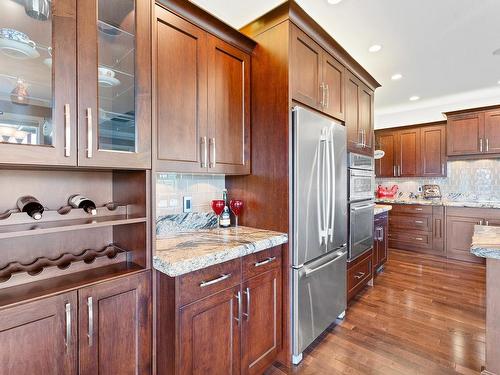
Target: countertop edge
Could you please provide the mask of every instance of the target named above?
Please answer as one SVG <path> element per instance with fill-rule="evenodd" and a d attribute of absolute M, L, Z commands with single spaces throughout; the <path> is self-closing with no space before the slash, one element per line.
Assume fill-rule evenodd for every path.
<path fill-rule="evenodd" d="M 473 243 L 472 241 L 470 252 L 474 255 L 478 257 L 490 259 L 500 259 L 500 228 L 481 225 L 474 225 Z M 487 238 L 493 234 L 495 241 L 498 237 L 498 245 L 495 244 L 490 248 L 484 245 L 478 245 L 474 242 L 479 240 L 477 238 L 482 236 Z"/>
<path fill-rule="evenodd" d="M 438 206 L 449 207 L 475 208 L 500 209 L 500 202 L 490 203 L 467 202 L 459 201 L 436 201 L 414 200 L 416 201 L 403 200 L 393 199 L 395 200 L 386 199 L 382 199 L 376 198 L 374 203 L 381 204 L 385 204 L 418 205 Z"/>
<path fill-rule="evenodd" d="M 215 265 L 239 258 L 277 246 L 279 246 L 288 242 L 288 234 L 281 234 L 272 236 L 245 244 L 222 250 L 209 254 L 199 256 L 173 263 L 169 263 L 154 255 L 153 258 L 153 268 L 159 272 L 163 273 L 171 277 L 176 277 Z"/>

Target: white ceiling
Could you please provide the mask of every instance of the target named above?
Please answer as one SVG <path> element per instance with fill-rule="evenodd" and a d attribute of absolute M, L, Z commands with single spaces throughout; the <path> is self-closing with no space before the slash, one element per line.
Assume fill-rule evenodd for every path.
<path fill-rule="evenodd" d="M 405 110 L 425 106 L 426 101 L 433 101 L 433 106 L 438 99 L 468 92 L 477 96 L 479 91 L 486 88 L 490 96 L 492 91 L 498 94 L 498 104 L 500 101 L 500 56 L 493 56 L 491 52 L 500 47 L 500 0 L 425 0 L 413 1 L 391 0 L 343 0 L 339 5 L 329 5 L 326 0 L 296 0 L 300 5 L 383 85 L 376 93 L 376 111 L 387 113 L 398 109 Z M 237 29 L 283 2 L 281 0 L 191 0 Z M 368 47 L 375 43 L 381 44 L 383 48 L 379 53 L 368 53 Z M 403 73 L 403 79 L 394 82 L 390 78 L 395 73 Z M 415 95 L 422 97 L 419 102 L 409 102 L 409 97 Z"/>

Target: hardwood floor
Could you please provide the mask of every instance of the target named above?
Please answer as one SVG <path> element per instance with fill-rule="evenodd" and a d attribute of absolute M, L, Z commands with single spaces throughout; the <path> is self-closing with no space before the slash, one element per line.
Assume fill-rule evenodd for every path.
<path fill-rule="evenodd" d="M 485 268 L 481 265 L 452 261 L 438 257 L 391 249 L 385 271 L 377 276 L 374 288 L 369 287 L 350 304 L 344 321 L 328 330 L 305 354 L 302 363 L 291 371 L 273 367 L 265 375 L 302 374 L 405 374 L 479 374 L 485 359 Z"/>

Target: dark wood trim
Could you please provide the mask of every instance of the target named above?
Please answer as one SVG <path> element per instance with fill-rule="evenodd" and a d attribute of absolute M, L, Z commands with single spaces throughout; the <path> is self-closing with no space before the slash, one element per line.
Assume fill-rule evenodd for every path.
<path fill-rule="evenodd" d="M 373 90 L 381 86 L 379 82 L 366 71 L 362 66 L 311 17 L 293 0 L 289 0 L 243 27 L 239 30 L 250 36 L 255 36 L 288 19 L 317 42 L 323 48 L 330 54 L 345 66 Z"/>
<path fill-rule="evenodd" d="M 426 126 L 431 126 L 446 125 L 448 121 L 444 120 L 441 120 L 443 121 L 428 122 L 419 124 L 403 125 L 395 127 L 376 129 L 375 130 L 375 134 L 376 134 L 395 131 L 402 130 L 410 129 L 414 128 L 418 128 Z"/>
<path fill-rule="evenodd" d="M 255 41 L 225 23 L 218 18 L 189 1 L 183 0 L 157 0 L 156 3 L 161 6 L 210 33 L 220 38 L 238 48 L 250 54 L 251 54 L 256 45 Z"/>
<path fill-rule="evenodd" d="M 456 110 L 455 111 L 443 112 L 443 115 L 447 117 L 456 115 L 472 113 L 486 111 L 498 109 L 500 109 L 500 105 L 490 105 L 492 106 L 487 106 L 472 108 Z"/>

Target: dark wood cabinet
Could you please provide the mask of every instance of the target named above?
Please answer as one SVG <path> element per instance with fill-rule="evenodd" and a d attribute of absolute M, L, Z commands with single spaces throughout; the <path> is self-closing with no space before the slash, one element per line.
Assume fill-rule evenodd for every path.
<path fill-rule="evenodd" d="M 500 109 L 496 106 L 494 107 L 479 108 L 446 113 L 447 117 L 447 152 L 448 156 L 456 158 L 474 158 L 497 157 L 500 153 Z"/>
<path fill-rule="evenodd" d="M 378 130 L 375 132 L 376 146 L 385 152 L 384 157 L 376 161 L 375 167 L 377 177 L 445 177 L 447 172 L 446 141 L 446 129 L 444 123 L 440 122 L 439 123 L 427 124 Z"/>
<path fill-rule="evenodd" d="M 173 278 L 157 272 L 156 305 L 158 318 L 156 328 L 157 374 L 164 374 L 262 374 L 275 360 L 282 347 L 282 311 L 281 247 L 276 247 Z"/>
<path fill-rule="evenodd" d="M 373 277 L 373 250 L 370 250 L 353 260 L 347 263 L 347 300 L 350 301 L 372 281 Z"/>
<path fill-rule="evenodd" d="M 344 91 L 345 67 L 298 27 L 291 26 L 291 76 L 292 98 L 297 101 L 331 116 L 341 121 L 345 119 L 344 110 L 345 104 Z"/>
<path fill-rule="evenodd" d="M 198 374 L 231 374 L 235 375 L 240 373 L 240 331 L 241 317 L 239 309 L 241 305 L 241 296 L 240 285 L 223 291 L 216 294 L 181 308 L 179 315 L 179 323 L 181 327 L 179 335 L 180 348 L 179 359 L 179 374 L 187 375 Z"/>
<path fill-rule="evenodd" d="M 374 234 L 373 257 L 373 275 L 376 275 L 376 271 L 381 269 L 381 268 L 386 262 L 388 258 L 388 213 L 386 212 L 375 216 L 374 223 Z"/>
<path fill-rule="evenodd" d="M 434 126 L 430 126 L 421 128 L 421 164 L 420 175 L 424 177 L 439 177 L 446 176 L 447 171 L 446 144 L 446 127 L 443 125 L 438 125 Z"/>
<path fill-rule="evenodd" d="M 363 82 L 350 72 L 346 70 L 345 87 L 345 123 L 347 130 L 347 141 L 348 151 L 368 155 L 373 155 L 374 104 L 374 94 L 372 90 L 366 86 Z"/>
<path fill-rule="evenodd" d="M 242 374 L 255 375 L 260 375 L 273 363 L 281 347 L 281 320 L 282 314 L 281 307 L 282 303 L 281 292 L 281 273 L 279 267 L 252 278 L 243 283 L 242 288 L 243 303 L 242 332 Z"/>
<path fill-rule="evenodd" d="M 78 374 L 77 311 L 77 292 L 70 292 L 9 308 L 0 310 L 0 374 L 63 374 L 74 375 Z"/>
<path fill-rule="evenodd" d="M 153 149 L 156 155 L 156 169 L 164 171 L 236 174 L 250 174 L 250 71 L 251 57 L 249 53 L 230 44 L 189 22 L 159 5 L 155 5 L 154 48 L 153 56 L 155 97 L 153 102 L 155 143 Z"/>
<path fill-rule="evenodd" d="M 84 288 L 78 291 L 79 309 L 79 365 L 80 369 L 79 374 L 146 374 L 151 372 L 152 365 L 151 360 L 151 279 L 149 271 Z"/>

